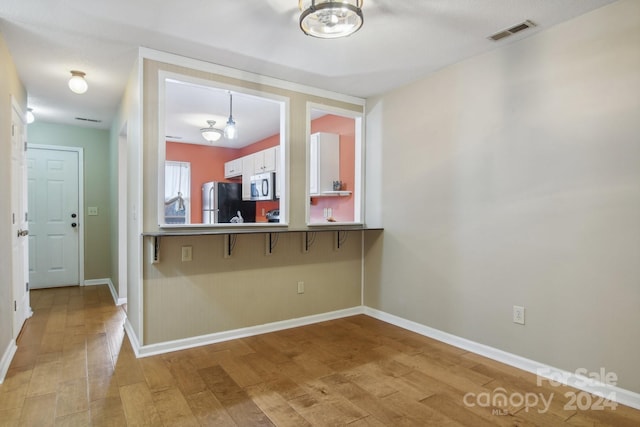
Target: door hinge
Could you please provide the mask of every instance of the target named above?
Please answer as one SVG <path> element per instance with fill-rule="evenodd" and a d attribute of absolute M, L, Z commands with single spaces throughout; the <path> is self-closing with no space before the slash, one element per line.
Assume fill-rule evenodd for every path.
<path fill-rule="evenodd" d="M 12 124 L 11 131 L 12 138 L 14 135 L 15 137 L 15 124 Z"/>
<path fill-rule="evenodd" d="M 24 151 L 27 151 L 27 141 L 24 141 Z"/>
<path fill-rule="evenodd" d="M 29 290 L 29 282 L 26 282 L 25 287 L 26 285 L 26 291 L 28 294 Z"/>
<path fill-rule="evenodd" d="M 28 214 L 29 213 L 25 212 L 25 220 L 24 218 L 25 222 L 28 222 Z"/>
<path fill-rule="evenodd" d="M 17 302 L 18 301 L 14 300 L 14 311 L 17 311 Z"/>

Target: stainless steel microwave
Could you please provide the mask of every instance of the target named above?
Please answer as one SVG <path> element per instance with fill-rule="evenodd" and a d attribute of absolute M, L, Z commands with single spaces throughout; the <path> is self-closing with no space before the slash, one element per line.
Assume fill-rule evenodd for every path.
<path fill-rule="evenodd" d="M 276 177 L 274 172 L 270 172 L 268 173 L 264 173 L 251 176 L 250 180 L 251 184 L 251 200 L 276 200 Z"/>

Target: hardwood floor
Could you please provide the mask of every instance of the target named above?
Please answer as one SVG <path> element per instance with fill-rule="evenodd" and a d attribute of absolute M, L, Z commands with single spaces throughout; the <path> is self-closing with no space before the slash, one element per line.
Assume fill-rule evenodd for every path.
<path fill-rule="evenodd" d="M 614 409 L 573 410 L 567 393 L 579 392 L 566 387 L 538 386 L 533 375 L 365 316 L 358 316 L 146 358 L 136 359 L 123 330 L 124 310 L 114 306 L 107 286 L 32 290 L 31 297 L 34 316 L 28 320 L 18 341 L 18 350 L 0 390 L 0 426 L 272 426 L 391 426 L 462 425 L 466 426 L 589 425 L 640 426 L 640 411 L 619 405 Z M 597 398 L 586 394 L 578 404 L 597 403 Z M 490 402 L 500 395 L 506 396 L 506 402 Z M 550 403 L 547 407 L 540 396 Z"/>

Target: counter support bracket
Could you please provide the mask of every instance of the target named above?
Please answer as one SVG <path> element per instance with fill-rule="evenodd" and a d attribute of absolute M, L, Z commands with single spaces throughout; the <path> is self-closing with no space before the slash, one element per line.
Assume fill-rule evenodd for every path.
<path fill-rule="evenodd" d="M 224 258 L 230 258 L 231 256 L 237 240 L 237 234 L 226 234 L 224 240 Z"/>
<path fill-rule="evenodd" d="M 335 248 L 336 250 L 340 250 L 344 245 L 348 237 L 348 233 L 349 233 L 347 230 L 343 231 L 337 230 L 336 233 L 335 244 Z"/>
<path fill-rule="evenodd" d="M 279 233 L 269 233 L 265 235 L 265 255 L 271 255 L 278 242 L 279 237 Z"/>
<path fill-rule="evenodd" d="M 158 263 L 160 260 L 160 243 L 161 237 L 159 236 L 154 236 L 153 239 L 153 244 L 152 249 L 151 260 L 152 264 Z"/>
<path fill-rule="evenodd" d="M 303 252 L 306 253 L 308 252 L 315 242 L 316 236 L 316 231 L 312 232 L 306 231 L 303 234 Z"/>

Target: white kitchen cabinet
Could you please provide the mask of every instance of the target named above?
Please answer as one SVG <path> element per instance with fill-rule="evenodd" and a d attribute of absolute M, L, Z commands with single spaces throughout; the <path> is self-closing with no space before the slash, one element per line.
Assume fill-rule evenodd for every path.
<path fill-rule="evenodd" d="M 273 147 L 258 152 L 254 154 L 254 173 L 256 174 L 268 172 L 276 172 L 276 163 L 277 156 L 276 151 L 278 147 Z"/>
<path fill-rule="evenodd" d="M 225 178 L 231 178 L 238 177 L 242 175 L 243 171 L 242 159 L 238 158 L 224 163 L 224 174 Z"/>
<path fill-rule="evenodd" d="M 254 162 L 255 154 L 251 154 L 243 157 L 239 159 L 242 163 L 242 200 L 251 200 L 251 176 L 254 175 Z"/>
<path fill-rule="evenodd" d="M 340 150 L 339 135 L 328 133 L 315 133 L 310 136 L 310 145 L 309 184 L 310 182 L 309 193 L 315 195 L 333 191 L 333 182 L 340 180 Z"/>

